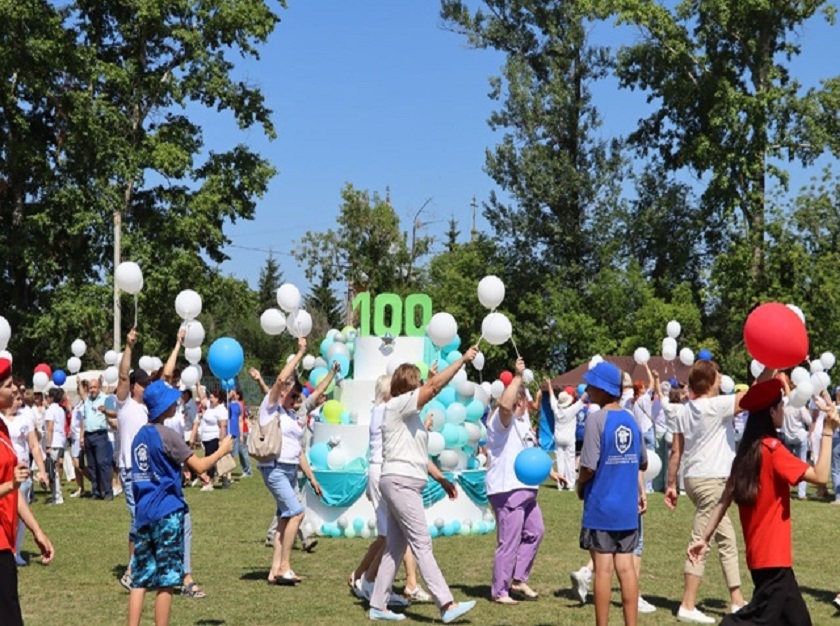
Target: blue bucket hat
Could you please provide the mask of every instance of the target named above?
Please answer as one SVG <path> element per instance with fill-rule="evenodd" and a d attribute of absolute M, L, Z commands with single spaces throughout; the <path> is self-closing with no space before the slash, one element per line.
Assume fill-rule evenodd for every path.
<path fill-rule="evenodd" d="M 615 397 L 619 397 L 621 394 L 622 374 L 618 367 L 606 361 L 601 361 L 583 375 L 584 379 L 588 385 L 599 389 Z"/>
<path fill-rule="evenodd" d="M 181 398 L 181 392 L 177 389 L 172 387 L 160 379 L 146 387 L 143 394 L 143 401 L 146 406 L 148 411 L 149 421 L 155 421 Z"/>

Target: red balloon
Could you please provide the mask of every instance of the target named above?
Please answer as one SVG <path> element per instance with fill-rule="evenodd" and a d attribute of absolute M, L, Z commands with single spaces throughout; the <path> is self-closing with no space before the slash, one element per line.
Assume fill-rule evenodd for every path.
<path fill-rule="evenodd" d="M 42 371 L 46 374 L 49 379 L 52 379 L 52 371 L 50 367 L 46 363 L 41 363 L 36 366 L 33 373 L 37 373 Z"/>
<path fill-rule="evenodd" d="M 506 387 L 512 382 L 513 378 L 513 374 L 509 371 L 504 371 L 499 375 L 499 379 L 504 385 Z"/>
<path fill-rule="evenodd" d="M 747 318 L 744 328 L 744 340 L 749 353 L 759 362 L 770 368 L 783 369 L 796 366 L 808 357 L 809 341 L 805 325 L 795 312 L 783 304 L 773 302 L 764 304 L 755 309 Z"/>

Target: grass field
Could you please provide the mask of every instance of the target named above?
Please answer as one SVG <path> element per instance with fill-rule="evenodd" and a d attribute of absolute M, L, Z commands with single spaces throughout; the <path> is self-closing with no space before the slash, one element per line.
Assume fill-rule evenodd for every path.
<path fill-rule="evenodd" d="M 293 552 L 293 567 L 306 581 L 294 588 L 268 586 L 265 581 L 272 552 L 262 544 L 274 503 L 259 477 L 240 480 L 231 489 L 209 492 L 187 489 L 194 525 L 193 574 L 209 595 L 201 600 L 176 597 L 173 604 L 173 625 L 359 624 L 368 622 L 363 605 L 349 594 L 346 579 L 366 549 L 367 539 L 322 539 L 314 554 Z M 68 499 L 62 507 L 47 507 L 40 492 L 32 510 L 56 547 L 56 560 L 44 567 L 33 557 L 31 566 L 20 569 L 20 593 L 26 623 L 40 626 L 105 625 L 125 623 L 128 595 L 117 582 L 127 562 L 128 514 L 121 495 L 111 503 Z M 539 496 L 547 529 L 530 584 L 542 594 L 539 600 L 505 608 L 488 601 L 494 542 L 492 535 L 435 539 L 435 554 L 456 599 L 478 599 L 478 605 L 462 623 L 485 624 L 581 624 L 595 621 L 591 604 L 581 607 L 569 590 L 569 572 L 580 566 L 587 556 L 577 546 L 581 505 L 575 496 L 544 485 Z M 840 582 L 837 540 L 838 508 L 819 501 L 793 502 L 795 564 L 797 576 L 816 625 L 836 622 L 836 612 L 830 603 Z M 640 624 L 673 624 L 682 589 L 682 566 L 693 507 L 683 498 L 677 512 L 667 511 L 659 493 L 652 498 L 646 524 L 645 557 L 641 584 L 644 596 L 658 608 L 658 612 L 640 617 Z M 727 596 L 719 566 L 713 555 L 700 594 L 700 609 L 721 618 Z M 426 623 L 436 620 L 439 614 L 432 604 L 416 604 L 405 612 L 412 621 Z M 615 584 L 611 623 L 621 624 L 618 588 Z M 148 594 L 144 621 L 151 625 L 153 594 Z M 752 593 L 749 575 L 742 561 L 746 598 Z M 31 537 L 27 537 L 23 552 L 35 551 Z"/>

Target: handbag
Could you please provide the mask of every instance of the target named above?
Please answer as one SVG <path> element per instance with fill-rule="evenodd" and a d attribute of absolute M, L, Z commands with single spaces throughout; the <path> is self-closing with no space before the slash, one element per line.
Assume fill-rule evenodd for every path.
<path fill-rule="evenodd" d="M 219 475 L 224 475 L 234 470 L 236 466 L 236 462 L 232 454 L 228 453 L 219 459 L 216 464 L 216 470 Z"/>

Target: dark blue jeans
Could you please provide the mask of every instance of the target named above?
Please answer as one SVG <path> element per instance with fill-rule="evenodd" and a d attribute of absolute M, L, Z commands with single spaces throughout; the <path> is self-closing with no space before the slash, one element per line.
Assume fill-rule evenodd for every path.
<path fill-rule="evenodd" d="M 91 480 L 93 496 L 98 499 L 113 498 L 112 479 L 112 453 L 106 430 L 85 432 L 85 452 Z"/>

